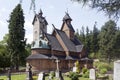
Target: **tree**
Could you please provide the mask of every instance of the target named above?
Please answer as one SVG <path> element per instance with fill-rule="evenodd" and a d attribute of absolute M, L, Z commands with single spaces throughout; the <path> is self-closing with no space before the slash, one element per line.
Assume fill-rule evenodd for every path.
<path fill-rule="evenodd" d="M 95 22 L 93 29 L 92 35 L 91 39 L 92 37 L 91 42 L 92 40 L 91 44 L 91 48 L 92 50 L 91 51 L 96 54 L 99 50 L 99 42 L 98 44 L 99 40 L 98 35 L 99 35 L 99 31 L 96 26 L 97 23 Z"/>
<path fill-rule="evenodd" d="M 108 59 L 109 63 L 111 60 L 112 59 L 113 59 L 115 55 L 115 48 L 114 47 L 116 42 L 115 37 L 117 31 L 116 24 L 114 21 L 110 20 L 108 22 L 107 21 L 103 27 L 102 25 L 102 28 L 99 37 L 100 35 L 100 43 L 99 41 L 100 45 L 99 43 L 100 47 L 100 51 L 102 54 L 104 58 Z"/>
<path fill-rule="evenodd" d="M 8 25 L 9 31 L 9 35 L 7 43 L 8 45 L 8 49 L 10 53 L 11 58 L 10 56 L 11 62 L 11 66 L 14 66 L 18 71 L 19 67 L 19 64 L 22 62 L 19 60 L 23 59 L 23 56 L 21 55 L 24 55 L 26 42 L 24 39 L 25 33 L 24 24 L 24 20 L 23 11 L 21 7 L 21 4 L 18 4 L 13 10 L 13 11 L 10 16 L 9 23 L 9 27 Z"/>
<path fill-rule="evenodd" d="M 3 38 L 2 42 L 1 40 L 0 43 L 0 68 L 3 68 L 5 71 L 5 68 L 10 66 L 10 62 L 9 53 L 7 49 L 7 42 L 6 42 L 8 38 L 8 34 L 6 34 Z"/>
<path fill-rule="evenodd" d="M 0 41 L 0 44 L 7 44 L 7 42 L 9 34 L 5 34 L 5 36 L 4 36 L 2 41 Z"/>
<path fill-rule="evenodd" d="M 120 58 L 120 30 L 118 29 L 115 36 L 115 41 L 116 41 L 114 46 L 115 50 L 115 58 L 118 59 Z"/>
<path fill-rule="evenodd" d="M 79 30 L 77 28 L 75 35 L 75 37 L 76 35 L 79 40 L 80 38 Z"/>
<path fill-rule="evenodd" d="M 120 1 L 118 0 L 73 0 L 71 1 L 76 1 L 80 3 L 83 3 L 83 5 L 87 4 L 92 8 L 96 8 L 100 11 L 103 11 L 110 16 L 112 16 L 118 18 L 120 17 Z"/>
<path fill-rule="evenodd" d="M 84 27 L 82 25 L 82 29 L 80 31 L 80 40 L 84 45 L 85 43 L 85 36 Z"/>
<path fill-rule="evenodd" d="M 88 27 L 86 27 L 86 35 L 85 42 L 85 46 L 87 54 L 90 53 L 90 49 L 91 41 L 90 36 L 91 38 L 90 33 L 90 31 Z"/>

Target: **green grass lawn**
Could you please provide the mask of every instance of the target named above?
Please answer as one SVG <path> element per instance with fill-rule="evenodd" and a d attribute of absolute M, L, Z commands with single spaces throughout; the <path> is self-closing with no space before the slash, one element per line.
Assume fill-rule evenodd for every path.
<path fill-rule="evenodd" d="M 27 75 L 23 74 L 21 75 L 13 75 L 11 76 L 11 80 L 25 80 L 26 76 Z M 0 76 L 0 80 L 7 80 L 7 76 Z"/>
<path fill-rule="evenodd" d="M 25 74 L 22 74 L 18 75 L 12 75 L 11 80 L 26 80 L 26 75 Z M 7 76 L 0 76 L 0 80 L 7 80 Z M 88 80 L 90 79 L 86 78 L 80 77 L 79 80 Z M 64 79 L 65 80 L 72 80 L 70 78 L 65 76 Z M 35 79 L 33 80 L 37 80 L 37 76 L 32 77 Z M 45 80 L 48 80 L 48 77 L 46 77 Z M 57 80 L 55 78 L 52 80 Z"/>

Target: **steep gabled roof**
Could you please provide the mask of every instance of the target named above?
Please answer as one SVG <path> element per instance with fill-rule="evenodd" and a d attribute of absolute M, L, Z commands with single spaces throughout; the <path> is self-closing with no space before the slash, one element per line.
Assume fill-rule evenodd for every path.
<path fill-rule="evenodd" d="M 62 30 L 64 26 L 65 23 L 71 31 L 75 32 L 74 28 L 73 27 L 71 24 L 72 23 L 67 23 L 67 20 L 73 21 L 72 20 L 68 13 L 66 13 L 66 14 L 63 18 L 63 23 L 61 29 Z"/>
<path fill-rule="evenodd" d="M 75 36 L 74 39 L 70 40 L 76 45 L 82 45 L 82 44 L 79 39 Z"/>
<path fill-rule="evenodd" d="M 60 30 L 56 29 L 57 32 L 66 46 L 69 51 L 76 52 L 76 48 L 75 45 L 68 37 L 65 33 L 66 32 L 64 32 Z"/>
<path fill-rule="evenodd" d="M 72 25 L 65 22 L 63 22 L 61 29 L 62 30 L 64 26 L 65 23 L 71 31 L 75 32 L 75 31 Z"/>
<path fill-rule="evenodd" d="M 72 20 L 68 13 L 66 12 L 65 16 L 63 17 L 63 21 L 70 20 Z"/>
<path fill-rule="evenodd" d="M 55 36 L 48 34 L 46 34 L 47 39 L 49 40 L 49 44 L 51 45 L 52 50 L 64 51 L 64 50 L 58 41 Z"/>
<path fill-rule="evenodd" d="M 75 52 L 81 52 L 83 48 L 83 46 L 80 41 L 79 41 L 77 37 L 76 38 L 75 36 L 73 40 L 69 39 L 65 32 L 60 30 L 56 29 L 54 25 L 53 24 L 54 29 L 53 32 L 55 32 L 59 35 L 66 47 L 67 47 L 68 51 Z M 60 45 L 61 45 L 61 44 L 60 43 Z"/>
<path fill-rule="evenodd" d="M 34 24 L 36 18 L 38 18 L 38 19 L 40 23 L 45 23 L 43 24 L 48 25 L 48 23 L 45 18 L 46 17 L 39 16 L 39 14 L 35 14 L 32 24 Z"/>

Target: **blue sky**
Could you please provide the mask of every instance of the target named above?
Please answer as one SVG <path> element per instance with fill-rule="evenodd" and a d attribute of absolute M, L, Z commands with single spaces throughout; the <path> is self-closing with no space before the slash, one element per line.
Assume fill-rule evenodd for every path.
<path fill-rule="evenodd" d="M 53 28 L 51 25 L 54 24 L 59 30 L 61 27 L 62 23 L 62 19 L 64 16 L 66 11 L 68 10 L 68 12 L 71 17 L 73 21 L 72 20 L 72 24 L 75 30 L 78 29 L 80 30 L 82 26 L 88 26 L 91 31 L 96 20 L 98 29 L 102 28 L 101 27 L 108 19 L 105 15 L 104 13 L 100 12 L 99 12 L 96 10 L 91 9 L 87 6 L 83 8 L 82 9 L 82 5 L 75 2 L 73 2 L 70 0 L 36 0 L 36 13 L 38 13 L 40 8 L 41 8 L 43 12 L 43 16 L 45 16 L 47 21 L 48 21 L 49 26 L 48 24 L 47 28 L 48 26 L 48 32 L 51 33 Z M 8 34 L 8 25 L 7 20 L 9 20 L 9 15 L 10 15 L 12 11 L 19 2 L 19 0 L 0 0 L 0 39 L 1 41 L 3 37 L 7 32 Z M 24 12 L 25 20 L 26 37 L 27 38 L 29 39 L 27 40 L 29 43 L 33 40 L 32 37 L 33 37 L 32 30 L 32 22 L 34 15 L 33 11 L 31 11 L 29 10 L 30 6 L 31 0 L 23 0 L 22 7 Z"/>

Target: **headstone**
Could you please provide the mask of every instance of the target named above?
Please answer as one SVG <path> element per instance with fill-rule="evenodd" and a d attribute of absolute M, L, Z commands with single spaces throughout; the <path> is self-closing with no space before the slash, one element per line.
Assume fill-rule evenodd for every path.
<path fill-rule="evenodd" d="M 55 73 L 55 77 L 58 78 L 60 77 L 59 71 L 56 71 Z"/>
<path fill-rule="evenodd" d="M 64 80 L 62 74 L 62 72 L 60 71 L 56 71 L 56 78 L 58 78 L 60 80 Z"/>
<path fill-rule="evenodd" d="M 112 80 L 120 80 L 120 60 L 116 61 L 114 63 L 114 79 Z"/>
<path fill-rule="evenodd" d="M 32 75 L 32 73 L 31 68 L 32 68 L 30 64 L 28 62 L 26 65 L 26 70 L 27 76 L 26 80 L 33 80 Z"/>
<path fill-rule="evenodd" d="M 90 69 L 89 78 L 91 80 L 96 80 L 96 74 L 95 69 Z"/>
<path fill-rule="evenodd" d="M 73 67 L 73 72 L 77 72 L 77 67 Z"/>
<path fill-rule="evenodd" d="M 45 76 L 43 72 L 41 72 L 40 74 L 39 72 L 38 79 L 39 80 L 45 80 Z"/>

